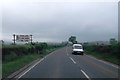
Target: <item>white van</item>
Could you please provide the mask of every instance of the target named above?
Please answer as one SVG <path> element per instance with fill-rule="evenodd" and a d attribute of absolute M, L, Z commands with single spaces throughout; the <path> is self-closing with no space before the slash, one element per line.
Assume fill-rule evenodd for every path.
<path fill-rule="evenodd" d="M 84 53 L 84 52 L 83 48 L 81 44 L 73 44 L 72 48 L 72 52 L 73 54 L 77 53 L 75 54 L 79 54 L 83 55 Z"/>

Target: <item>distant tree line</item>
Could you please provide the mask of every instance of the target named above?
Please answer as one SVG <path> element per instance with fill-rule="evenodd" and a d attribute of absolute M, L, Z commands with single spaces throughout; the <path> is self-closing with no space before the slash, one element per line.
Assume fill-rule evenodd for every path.
<path fill-rule="evenodd" d="M 67 40 L 73 43 L 74 44 L 78 43 L 77 42 L 76 40 L 76 36 L 72 36 Z"/>

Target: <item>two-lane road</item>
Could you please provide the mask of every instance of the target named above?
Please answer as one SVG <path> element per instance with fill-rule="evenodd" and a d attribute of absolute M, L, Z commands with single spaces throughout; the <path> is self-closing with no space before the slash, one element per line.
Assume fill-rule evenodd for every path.
<path fill-rule="evenodd" d="M 29 69 L 23 72 L 23 74 L 18 77 L 21 78 L 89 78 L 87 79 L 96 78 L 118 78 L 118 67 L 115 66 L 111 64 L 104 62 L 100 60 L 98 60 L 87 55 L 74 55 L 71 53 L 72 49 L 71 47 L 65 47 L 63 48 L 62 48 L 53 52 L 53 53 L 44 58 L 40 61 L 38 62 Z"/>

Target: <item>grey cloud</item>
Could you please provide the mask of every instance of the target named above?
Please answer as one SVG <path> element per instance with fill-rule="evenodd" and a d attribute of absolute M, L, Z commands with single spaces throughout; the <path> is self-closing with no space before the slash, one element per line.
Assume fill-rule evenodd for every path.
<path fill-rule="evenodd" d="M 51 40 L 56 41 L 62 41 L 66 40 L 72 35 L 78 36 L 77 37 L 78 41 L 84 41 L 107 40 L 112 37 L 118 38 L 117 37 L 117 27 L 118 29 L 117 22 L 117 3 L 112 3 L 108 2 L 102 3 L 78 3 L 55 3 L 50 3 L 46 2 L 48 3 L 21 4 L 16 4 L 12 6 L 8 7 L 5 6 L 3 9 L 3 34 L 6 33 L 11 34 L 15 33 L 20 34 L 33 34 L 37 41 L 38 40 L 42 40 L 42 38 L 47 41 Z"/>

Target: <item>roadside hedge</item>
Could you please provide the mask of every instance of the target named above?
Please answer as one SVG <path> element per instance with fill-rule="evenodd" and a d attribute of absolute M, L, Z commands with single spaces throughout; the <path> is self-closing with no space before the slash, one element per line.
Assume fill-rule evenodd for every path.
<path fill-rule="evenodd" d="M 116 43 L 118 44 L 110 45 L 84 45 L 84 49 L 88 51 L 101 53 L 102 54 L 108 54 L 113 55 L 119 57 L 120 57 L 120 49 L 119 51 L 120 47 L 120 42 Z"/>
<path fill-rule="evenodd" d="M 25 45 L 4 45 L 2 48 L 2 61 L 6 60 L 10 59 L 8 60 L 13 60 L 18 57 L 29 54 L 43 54 L 44 51 L 45 53 L 46 49 L 51 48 L 56 48 L 61 46 L 63 45 L 49 45 L 46 43 L 36 43 L 35 45 L 35 43 L 32 45 L 29 44 Z"/>

